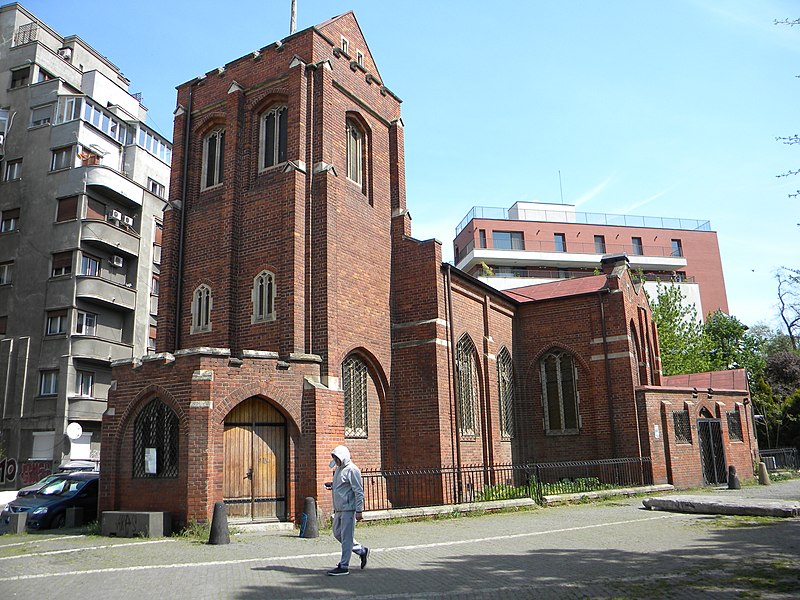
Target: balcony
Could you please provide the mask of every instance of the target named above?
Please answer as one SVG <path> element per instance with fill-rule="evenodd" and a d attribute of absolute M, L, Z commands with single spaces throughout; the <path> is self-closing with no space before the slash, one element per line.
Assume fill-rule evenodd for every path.
<path fill-rule="evenodd" d="M 140 237 L 129 229 L 125 229 L 109 221 L 85 219 L 82 222 L 81 237 L 83 241 L 106 247 L 115 253 L 123 252 L 131 256 L 138 256 Z"/>
<path fill-rule="evenodd" d="M 133 347 L 132 345 L 91 336 L 83 336 L 73 335 L 71 339 L 72 354 L 74 359 L 80 359 L 107 364 L 114 360 L 123 360 L 132 358 L 133 354 Z"/>
<path fill-rule="evenodd" d="M 84 420 L 101 421 L 103 414 L 107 407 L 107 401 L 92 398 L 80 397 L 68 397 L 68 411 L 67 420 Z"/>
<path fill-rule="evenodd" d="M 553 209 L 545 209 L 527 210 L 516 205 L 510 209 L 495 207 L 473 207 L 462 220 L 456 228 L 456 236 L 474 219 L 506 220 L 515 221 L 537 221 L 593 225 L 604 225 L 681 230 L 693 230 L 710 231 L 710 222 L 706 220 L 655 217 L 601 213 L 576 212 L 571 205 L 564 205 L 562 210 L 555 208 L 562 205 L 550 205 Z M 536 206 L 542 205 L 536 202 Z"/>
<path fill-rule="evenodd" d="M 89 187 L 101 188 L 101 191 L 123 202 L 132 202 L 140 206 L 142 205 L 144 190 L 114 169 L 100 165 L 86 166 L 86 185 Z"/>
<path fill-rule="evenodd" d="M 473 240 L 460 250 L 455 259 L 455 265 L 460 269 L 468 272 L 482 262 L 493 265 L 507 267 L 537 267 L 591 269 L 599 267 L 602 256 L 609 254 L 627 253 L 632 269 L 667 271 L 675 271 L 686 267 L 687 261 L 685 257 L 673 255 L 672 246 L 645 246 L 645 255 L 634 254 L 634 246 L 623 244 L 606 244 L 605 252 L 598 252 L 593 242 L 579 243 L 570 242 L 566 251 L 556 251 L 553 240 L 548 241 L 526 241 L 522 247 L 510 248 L 476 248 Z"/>
<path fill-rule="evenodd" d="M 136 297 L 136 293 L 134 289 L 125 285 L 121 285 L 104 279 L 100 277 L 84 276 L 78 276 L 76 279 L 76 297 L 82 299 L 105 304 L 116 308 L 120 308 L 131 311 L 135 310 Z"/>

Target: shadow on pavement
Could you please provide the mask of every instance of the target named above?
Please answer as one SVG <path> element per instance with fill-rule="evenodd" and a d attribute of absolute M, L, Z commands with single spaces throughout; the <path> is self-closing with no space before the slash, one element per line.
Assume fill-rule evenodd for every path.
<path fill-rule="evenodd" d="M 795 598 L 800 585 L 800 520 L 745 521 L 706 517 L 686 526 L 704 528 L 705 533 L 685 547 L 665 551 L 637 552 L 618 550 L 562 548 L 554 538 L 550 548 L 519 554 L 463 554 L 468 550 L 453 548 L 449 557 L 433 557 L 403 565 L 404 552 L 373 552 L 369 568 L 363 571 L 355 567 L 347 577 L 327 577 L 324 570 L 269 565 L 254 568 L 263 571 L 279 571 L 297 575 L 287 585 L 250 587 L 233 596 L 242 600 L 261 598 L 301 598 L 365 596 L 411 597 L 418 595 L 429 597 L 490 598 L 511 596 L 540 598 L 587 597 L 665 598 L 682 597 L 737 598 L 746 597 L 773 598 Z M 592 543 L 602 546 L 602 536 L 597 536 Z"/>

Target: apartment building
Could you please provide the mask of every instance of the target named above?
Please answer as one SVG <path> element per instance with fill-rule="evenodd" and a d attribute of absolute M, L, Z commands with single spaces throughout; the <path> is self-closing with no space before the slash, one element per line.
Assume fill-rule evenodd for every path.
<path fill-rule="evenodd" d="M 652 298 L 656 295 L 657 282 L 672 282 L 679 286 L 688 303 L 694 304 L 701 318 L 717 310 L 729 312 L 717 236 L 707 220 L 653 217 L 580 212 L 573 205 L 536 202 L 517 202 L 511 208 L 473 207 L 456 228 L 454 252 L 456 266 L 496 288 L 502 290 L 597 274 L 603 255 L 626 253 L 635 275 L 645 277 L 645 288 Z"/>
<path fill-rule="evenodd" d="M 162 219 L 170 177 L 171 143 L 146 125 L 147 110 L 119 68 L 77 36 L 62 37 L 16 2 L 0 7 L 0 316 L 0 456 L 17 462 L 18 481 L 28 481 L 70 459 L 99 460 L 100 426 L 111 382 L 111 361 L 146 354 L 155 344 Z M 16 485 L 7 476 L 6 487 Z"/>

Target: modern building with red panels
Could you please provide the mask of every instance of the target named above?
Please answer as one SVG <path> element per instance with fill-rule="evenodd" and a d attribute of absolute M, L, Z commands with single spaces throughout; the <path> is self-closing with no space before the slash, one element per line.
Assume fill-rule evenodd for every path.
<path fill-rule="evenodd" d="M 405 195 L 403 133 L 399 98 L 384 84 L 353 13 L 347 13 L 255 51 L 178 88 L 170 204 L 164 218 L 160 313 L 156 354 L 114 363 L 114 386 L 103 421 L 100 511 L 168 511 L 176 525 L 210 518 L 215 502 L 225 501 L 230 519 L 298 521 L 307 496 L 315 497 L 323 514 L 330 513 L 330 450 L 345 443 L 362 470 L 447 469 L 574 459 L 651 458 L 654 481 L 667 482 L 677 467 L 667 465 L 665 443 L 673 406 L 692 399 L 692 387 L 662 388 L 656 334 L 645 295 L 632 279 L 625 256 L 605 257 L 602 275 L 502 292 L 443 261 L 440 241 L 413 239 Z M 444 504 L 447 490 L 439 483 L 383 490 L 390 505 Z M 747 390 L 714 391 L 714 403 L 702 406 L 718 415 L 744 405 Z M 727 431 L 724 425 L 714 432 L 745 478 L 750 464 L 734 451 Z M 701 464 L 697 434 L 682 460 Z"/>
<path fill-rule="evenodd" d="M 454 247 L 455 265 L 499 290 L 591 275 L 599 268 L 601 257 L 607 254 L 627 253 L 632 269 L 645 278 L 647 291 L 654 297 L 658 281 L 678 284 L 687 301 L 694 304 L 701 319 L 718 310 L 727 314 L 728 306 L 717 234 L 711 230 L 709 221 L 679 218 L 669 218 L 578 212 L 573 205 L 532 202 L 517 202 L 509 209 L 482 207 L 473 207 L 457 227 Z"/>

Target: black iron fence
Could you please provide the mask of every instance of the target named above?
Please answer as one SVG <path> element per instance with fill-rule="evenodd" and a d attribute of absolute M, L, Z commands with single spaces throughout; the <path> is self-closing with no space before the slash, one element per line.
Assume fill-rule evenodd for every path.
<path fill-rule="evenodd" d="M 797 448 L 781 448 L 779 449 L 759 450 L 760 461 L 765 463 L 768 471 L 788 470 L 800 470 L 800 453 Z"/>
<path fill-rule="evenodd" d="M 625 458 L 591 461 L 577 461 L 515 465 L 467 465 L 459 467 L 416 468 L 387 470 L 366 470 L 362 472 L 365 497 L 365 510 L 379 510 L 455 504 L 511 499 L 530 498 L 539 503 L 548 495 L 588 492 L 600 490 L 652 484 L 651 461 L 647 458 Z"/>

